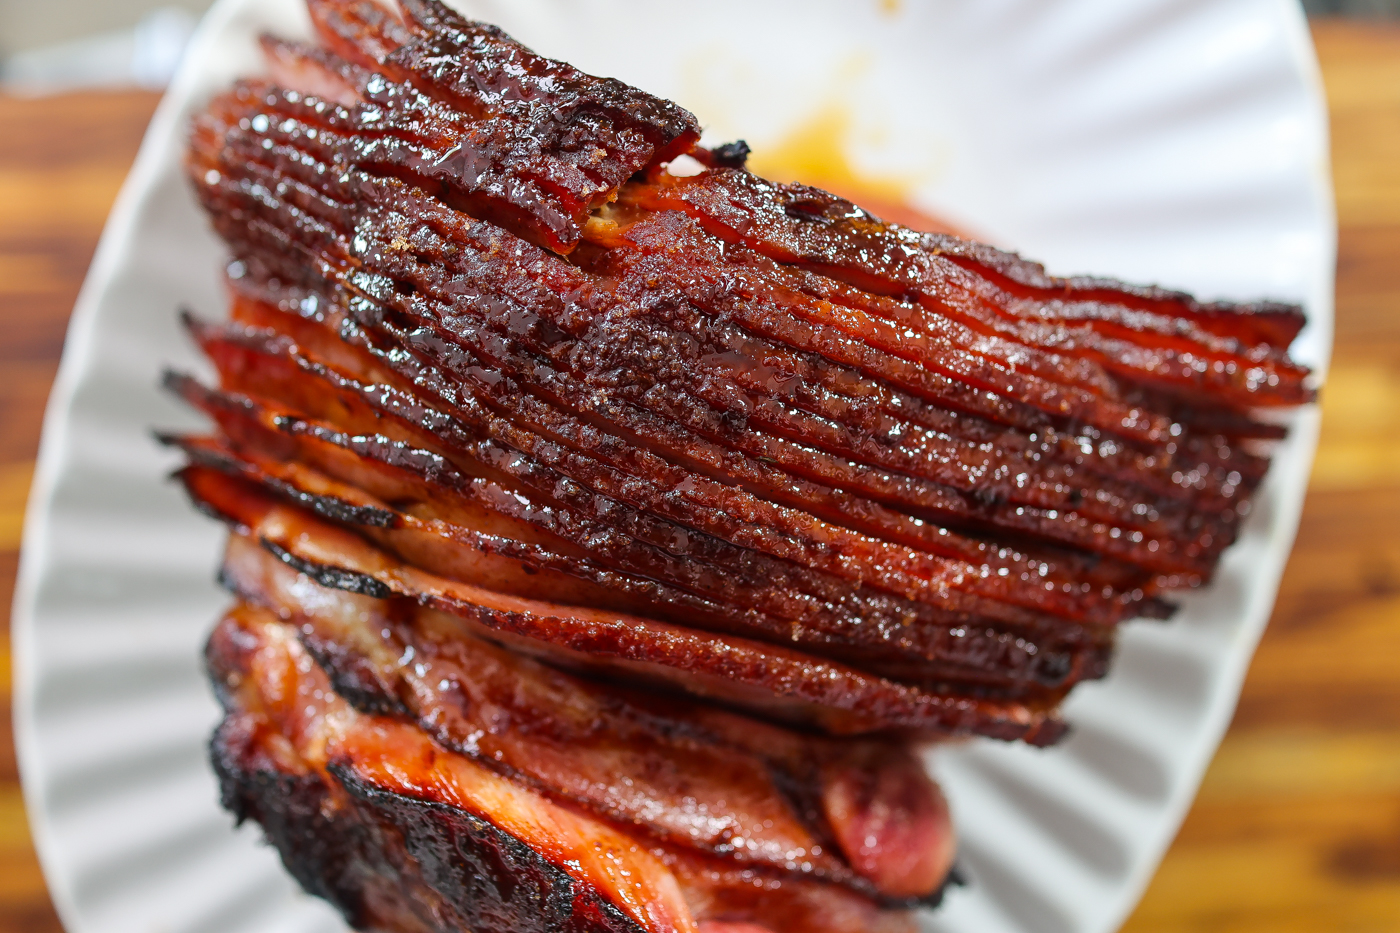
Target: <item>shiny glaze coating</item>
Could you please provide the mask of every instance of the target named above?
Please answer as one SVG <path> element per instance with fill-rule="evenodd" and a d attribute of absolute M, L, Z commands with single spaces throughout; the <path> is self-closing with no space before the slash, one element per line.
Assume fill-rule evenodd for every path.
<path fill-rule="evenodd" d="M 208 666 L 227 714 L 212 745 L 226 803 L 236 814 L 258 820 L 304 887 L 334 902 L 358 928 L 376 930 L 572 933 L 704 933 L 711 918 L 753 924 L 769 933 L 860 933 L 909 933 L 912 919 L 836 886 L 798 879 L 780 879 L 682 850 L 639 842 L 623 828 L 562 807 L 441 746 L 413 726 L 355 711 L 340 698 L 290 628 L 266 611 L 239 604 L 218 625 L 207 649 Z"/>
<path fill-rule="evenodd" d="M 633 186 L 623 200 L 653 208 L 672 207 L 686 211 L 716 234 L 750 247 L 772 258 L 826 274 L 877 294 L 911 296 L 917 311 L 900 315 L 900 323 L 915 321 L 921 331 L 937 321 L 958 321 L 990 338 L 1003 337 L 1069 358 L 1062 374 L 1074 378 L 1076 368 L 1089 363 L 1131 383 L 1240 408 L 1291 405 L 1312 399 L 1304 381 L 1308 371 L 1286 358 L 1286 343 L 1250 342 L 1250 338 L 1292 338 L 1303 320 L 1297 309 L 1284 306 L 1202 306 L 1182 295 L 1150 290 L 1116 288 L 1105 283 L 1053 280 L 1011 257 L 946 236 L 924 235 L 879 221 L 850 202 L 809 186 L 773 184 L 741 170 L 717 168 L 689 179 L 661 176 L 652 184 Z M 1132 417 L 1117 426 L 1119 430 L 1160 432 L 1150 418 Z M 1222 336 L 1233 320 L 1235 336 Z"/>
<path fill-rule="evenodd" d="M 581 680 L 467 634 L 434 613 L 408 605 L 319 586 L 246 537 L 232 540 L 221 577 L 243 601 L 270 609 L 292 624 L 341 694 L 363 711 L 411 717 L 435 740 L 519 782 L 663 842 L 720 855 L 739 863 L 825 879 L 894 901 L 927 897 L 940 888 L 952 851 L 946 808 L 921 766 L 900 743 L 874 740 L 838 742 L 786 730 L 700 705 Z M 847 840 L 860 840 L 850 851 L 878 853 L 854 873 L 843 850 Z M 872 787 L 874 792 L 852 795 L 857 787 Z"/>
<path fill-rule="evenodd" d="M 738 637 L 710 634 L 648 619 L 521 598 L 442 578 L 401 562 L 351 533 L 298 508 L 283 505 L 246 481 L 194 465 L 179 474 L 197 505 L 245 534 L 262 541 L 289 564 L 324 585 L 380 597 L 403 596 L 456 618 L 465 630 L 577 670 L 603 672 L 698 695 L 767 716 L 843 735 L 899 730 L 928 735 L 982 734 L 1046 745 L 1063 735 L 1064 727 L 1044 702 L 1033 704 L 933 692 L 865 674 L 849 666 Z"/>
<path fill-rule="evenodd" d="M 1148 534 L 1138 516 L 1160 515 L 1167 506 L 1152 498 L 1134 503 L 1120 501 L 1113 525 L 1073 510 L 1003 503 L 1003 494 L 985 480 L 985 456 L 975 450 L 922 456 L 922 465 L 960 465 L 964 492 L 885 468 L 889 461 L 860 464 L 762 430 L 752 413 L 719 404 L 696 406 L 694 389 L 645 379 L 644 357 L 675 359 L 663 349 L 665 330 L 648 323 L 638 333 L 639 351 L 622 360 L 596 359 L 600 345 L 615 355 L 627 346 L 610 321 L 637 326 L 638 304 L 615 304 L 628 281 L 596 280 L 487 224 L 472 224 L 391 180 L 375 180 L 352 171 L 338 181 L 300 160 L 285 169 L 306 184 L 323 183 L 351 204 L 302 188 L 273 199 L 265 181 L 250 186 L 216 172 L 214 186 L 202 189 L 227 223 L 238 225 L 241 237 L 259 237 L 262 230 L 295 231 L 295 244 L 325 258 L 337 280 L 370 302 L 371 325 L 386 323 L 378 306 L 406 316 L 410 325 L 433 327 L 437 344 L 426 349 L 470 356 L 458 366 L 484 367 L 499 373 L 562 408 L 587 403 L 586 417 L 607 419 L 617 434 L 692 462 L 714 450 L 708 472 L 717 479 L 748 484 L 765 477 L 783 505 L 836 509 L 839 523 L 915 539 L 923 548 L 948 553 L 956 539 L 923 527 L 926 518 L 975 529 L 998 527 L 1017 535 L 1088 547 L 1160 574 L 1204 574 L 1232 535 L 1235 513 L 1227 507 L 1217 519 L 1181 509 L 1176 520 L 1199 526 L 1188 532 Z M 1066 502 L 1094 500 L 1100 494 L 1070 487 Z M 1032 466 L 1019 473 L 1004 465 L 992 471 L 1023 482 Z M 409 218 L 433 219 L 450 228 L 441 234 Z M 822 493 L 822 487 L 838 490 L 848 507 Z M 705 377 L 682 365 L 668 371 Z M 1042 587 L 1037 602 L 1057 598 Z M 732 380 L 711 379 L 730 393 Z M 913 514 L 913 525 L 889 507 Z M 255 165 L 237 171 L 260 175 Z M 656 297 L 668 294 L 658 283 Z"/>
<path fill-rule="evenodd" d="M 322 401 L 315 414 L 333 419 L 329 424 L 305 420 L 295 409 L 205 390 L 185 379 L 173 382 L 184 396 L 216 417 L 231 436 L 274 457 L 299 459 L 354 485 L 375 490 L 381 498 L 422 503 L 414 511 L 506 536 L 547 544 L 563 556 L 587 556 L 592 562 L 662 580 L 702 598 L 729 603 L 749 628 L 767 631 L 782 642 L 832 637 L 847 650 L 884 643 L 916 650 L 919 636 L 949 628 L 966 630 L 976 617 L 945 613 L 929 605 L 848 586 L 838 579 L 756 556 L 738 565 L 723 560 L 731 549 L 708 537 L 677 533 L 653 522 L 632 521 L 614 530 L 608 520 L 620 507 L 576 489 L 560 496 L 556 472 L 530 469 L 515 456 L 503 460 L 490 446 L 473 458 L 454 457 L 434 443 L 440 435 L 415 434 L 391 421 L 395 409 L 363 406 L 366 394 L 345 378 L 312 383 L 298 396 Z M 1063 637 L 1075 644 L 1077 630 L 1051 619 L 1013 616 L 1021 631 Z M 234 388 L 267 388 L 268 358 L 255 356 L 261 381 L 248 378 L 246 369 L 234 383 Z M 672 610 L 700 609 L 694 602 L 667 596 L 652 605 Z"/>
<path fill-rule="evenodd" d="M 356 158 L 424 176 L 436 182 L 453 202 L 514 225 L 534 241 L 563 252 L 575 247 L 588 212 L 606 203 L 629 177 L 691 148 L 699 138 L 698 121 L 683 109 L 612 79 L 598 78 L 531 52 L 491 25 L 467 21 L 436 2 L 405 6 L 406 20 L 371 1 L 313 0 L 307 4 L 318 33 L 331 52 L 318 57 L 355 87 L 363 101 L 342 110 L 318 110 L 295 95 L 282 95 L 281 104 L 288 113 L 320 123 L 323 129 L 368 133 L 374 139 Z M 332 62 L 331 55 L 352 67 Z"/>
<path fill-rule="evenodd" d="M 1006 253 L 905 232 L 815 189 L 769 184 L 738 169 L 714 167 L 693 178 L 608 176 L 613 207 L 595 200 L 568 261 L 540 247 L 531 221 L 467 205 L 439 169 L 447 141 L 488 155 L 495 144 L 463 133 L 483 119 L 524 119 L 552 98 L 567 112 L 591 94 L 599 152 L 620 132 L 679 125 L 645 98 L 525 54 L 498 33 L 421 2 L 395 15 L 371 3 L 316 0 L 311 11 L 326 50 L 265 40 L 274 78 L 304 87 L 246 84 L 211 105 L 192 137 L 190 172 L 218 228 L 239 255 L 233 280 L 249 330 L 201 333 L 231 396 L 194 392 L 242 449 L 202 447 L 206 460 L 356 524 L 356 486 L 413 498 L 411 510 L 383 509 L 394 530 L 359 521 L 360 533 L 415 563 L 459 577 L 464 561 L 501 588 L 528 588 L 503 568 L 527 550 L 546 592 L 562 600 L 793 646 L 910 685 L 1053 703 L 1074 681 L 1103 674 L 1113 624 L 1137 612 L 1162 615 L 1161 589 L 1207 579 L 1267 462 L 1193 423 L 1253 423 L 1200 404 L 1203 391 L 1232 406 L 1245 389 L 1255 405 L 1287 403 L 1302 374 L 1269 341 L 1289 330 L 1285 310 L 1196 305 L 1183 295 L 1085 280 L 1054 280 Z M 1279 378 L 1241 387 L 1234 369 L 1170 375 L 1189 350 L 1268 365 Z M 346 488 L 329 497 L 290 482 L 276 462 L 300 460 Z M 1228 336 L 1215 323 L 1241 319 Z"/>
<path fill-rule="evenodd" d="M 1264 442 L 1283 433 L 1258 412 L 1311 400 L 1309 374 L 1285 353 L 1303 319 L 1291 306 L 1206 304 L 1179 293 L 1090 278 L 1063 279 L 991 246 L 899 228 L 817 188 L 770 183 L 742 169 L 745 146 L 699 149 L 696 119 L 672 103 L 543 57 L 432 0 L 307 0 L 319 45 L 262 39 L 270 74 L 219 95 L 195 121 L 186 165 L 195 190 L 230 249 L 231 324 L 186 323 L 219 374 L 216 388 L 173 374 L 166 383 L 218 425 L 214 436 L 167 436 L 192 462 L 179 475 L 197 505 L 233 528 L 222 577 L 242 601 L 211 641 L 210 663 L 229 714 L 215 747 L 228 805 L 261 821 L 300 881 L 365 929 L 907 933 L 909 904 L 938 897 L 953 855 L 946 806 L 907 748 L 909 738 L 976 734 L 1048 745 L 1065 732 L 1055 707 L 1076 682 L 1105 674 L 1119 622 L 1171 614 L 1163 593 L 1207 581 L 1269 466 Z M 688 153 L 706 168 L 692 178 L 670 176 L 665 163 Z"/>

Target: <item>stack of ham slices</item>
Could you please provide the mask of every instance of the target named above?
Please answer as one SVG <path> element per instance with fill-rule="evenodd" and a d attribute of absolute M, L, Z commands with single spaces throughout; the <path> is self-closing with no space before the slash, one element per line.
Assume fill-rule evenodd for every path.
<path fill-rule="evenodd" d="M 936 902 L 952 872 L 955 844 L 944 800 L 919 763 L 915 744 L 971 734 L 1050 745 L 1066 731 L 1055 709 L 1076 682 L 1105 675 L 1119 622 L 1171 614 L 1166 592 L 1207 582 L 1265 473 L 1278 410 L 1311 400 L 1308 373 L 1285 353 L 1304 321 L 1295 306 L 1204 304 L 1182 294 L 1097 279 L 1052 279 L 1038 266 L 974 242 L 897 228 L 817 188 L 769 183 L 743 169 L 744 145 L 702 148 L 696 118 L 672 103 L 543 57 L 431 0 L 308 0 L 320 45 L 264 39 L 269 76 L 244 81 L 210 103 L 193 128 L 186 167 L 199 197 L 229 249 L 230 322 L 185 321 L 218 372 L 217 387 L 171 373 L 166 384 L 218 425 L 211 436 L 167 436 L 190 460 L 179 475 L 197 505 L 232 528 L 221 577 L 237 599 L 208 644 L 209 669 L 227 713 L 213 746 L 227 808 L 260 823 L 295 877 L 365 931 L 748 933 L 911 931 L 916 907 Z"/>

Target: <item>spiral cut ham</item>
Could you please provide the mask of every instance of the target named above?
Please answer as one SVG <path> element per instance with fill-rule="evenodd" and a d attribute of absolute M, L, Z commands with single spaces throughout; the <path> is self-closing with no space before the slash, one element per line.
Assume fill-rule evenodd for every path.
<path fill-rule="evenodd" d="M 196 505 L 231 527 L 221 578 L 238 600 L 209 643 L 210 668 L 228 714 L 213 747 L 228 807 L 261 823 L 295 876 L 365 930 L 900 931 L 944 890 L 955 848 L 944 802 L 911 750 L 911 742 L 977 735 L 1048 746 L 1066 732 L 1056 708 L 1077 682 L 1106 676 L 1120 623 L 1171 615 L 1170 591 L 1208 582 L 1265 475 L 1283 410 L 1312 400 L 1310 374 L 1286 352 L 1305 322 L 1296 306 L 1225 303 L 1097 278 L 1053 278 L 1040 266 L 983 244 L 901 228 L 815 187 L 768 182 L 743 168 L 745 145 L 702 148 L 697 120 L 675 104 L 541 56 L 432 0 L 307 0 L 316 42 L 263 38 L 267 74 L 239 82 L 195 118 L 186 161 L 191 184 L 229 250 L 230 321 L 184 320 L 217 375 L 212 384 L 172 371 L 165 384 L 214 423 L 214 433 L 162 436 L 189 459 L 179 476 Z M 679 155 L 701 163 L 699 174 L 670 174 Z"/>
<path fill-rule="evenodd" d="M 506 778 L 490 758 L 456 752 L 400 719 L 360 712 L 340 697 L 287 623 L 265 609 L 241 602 L 223 618 L 208 644 L 208 667 L 227 714 L 213 741 L 214 762 L 229 810 L 262 823 L 290 870 L 307 889 L 330 900 L 357 928 L 375 930 L 573 933 L 725 933 L 728 923 L 781 933 L 815 930 L 837 933 L 913 933 L 912 916 L 836 884 L 721 858 L 684 844 L 648 839 L 627 826 L 557 802 L 524 781 Z M 740 771 L 758 756 L 742 747 L 768 735 L 744 733 L 743 724 L 696 719 L 692 735 L 686 713 L 670 719 L 663 708 L 652 721 L 638 709 L 607 709 L 609 716 L 633 716 L 636 728 L 695 754 L 724 751 L 728 771 Z M 899 776 L 868 787 L 859 751 L 819 754 L 811 766 L 829 765 L 827 809 L 871 829 L 868 801 L 900 804 Z M 559 690 L 546 674 L 534 687 L 545 704 L 568 700 L 569 684 Z M 772 757 L 803 751 L 800 736 L 777 736 Z M 900 777 L 928 780 L 897 760 Z M 545 746 L 557 736 L 536 723 Z M 726 748 L 726 737 L 736 733 L 739 747 Z M 539 761 L 537 771 L 559 762 Z M 734 814 L 719 810 L 716 822 Z M 884 835 L 902 835 L 897 825 Z"/>

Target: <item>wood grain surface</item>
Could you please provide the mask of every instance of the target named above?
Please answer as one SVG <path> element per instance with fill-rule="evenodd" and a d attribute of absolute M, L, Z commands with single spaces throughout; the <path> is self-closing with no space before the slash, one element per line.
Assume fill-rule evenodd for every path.
<path fill-rule="evenodd" d="M 1186 823 L 1126 932 L 1282 933 L 1329 930 L 1400 931 L 1400 27 L 1324 21 L 1313 24 L 1332 109 L 1335 175 L 1341 226 L 1336 355 L 1326 390 L 1322 441 L 1298 539 L 1273 619 L 1252 667 L 1234 724 L 1220 749 Z M 59 929 L 27 833 L 10 732 L 8 613 L 24 504 L 38 442 L 43 405 L 58 362 L 66 323 L 101 227 L 157 100 L 146 93 L 92 93 L 39 100 L 0 99 L 0 522 L 0 701 L 7 707 L 0 719 L 0 933 L 56 933 Z"/>

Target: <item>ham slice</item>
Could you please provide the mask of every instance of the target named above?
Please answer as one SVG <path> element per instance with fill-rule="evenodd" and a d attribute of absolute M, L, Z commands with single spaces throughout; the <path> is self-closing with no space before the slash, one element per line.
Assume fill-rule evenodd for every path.
<path fill-rule="evenodd" d="M 309 889 L 329 899 L 359 928 L 422 931 L 472 930 L 476 933 L 701 933 L 710 920 L 751 924 L 770 933 L 810 930 L 820 933 L 913 933 L 912 921 L 906 911 L 891 910 L 837 886 L 801 879 L 778 879 L 735 870 L 722 861 L 636 839 L 624 828 L 577 812 L 441 746 L 411 724 L 358 712 L 339 697 L 288 626 L 265 610 L 239 604 L 218 625 L 207 648 L 208 666 L 227 713 L 211 747 L 227 807 L 259 821 L 293 873 Z"/>

